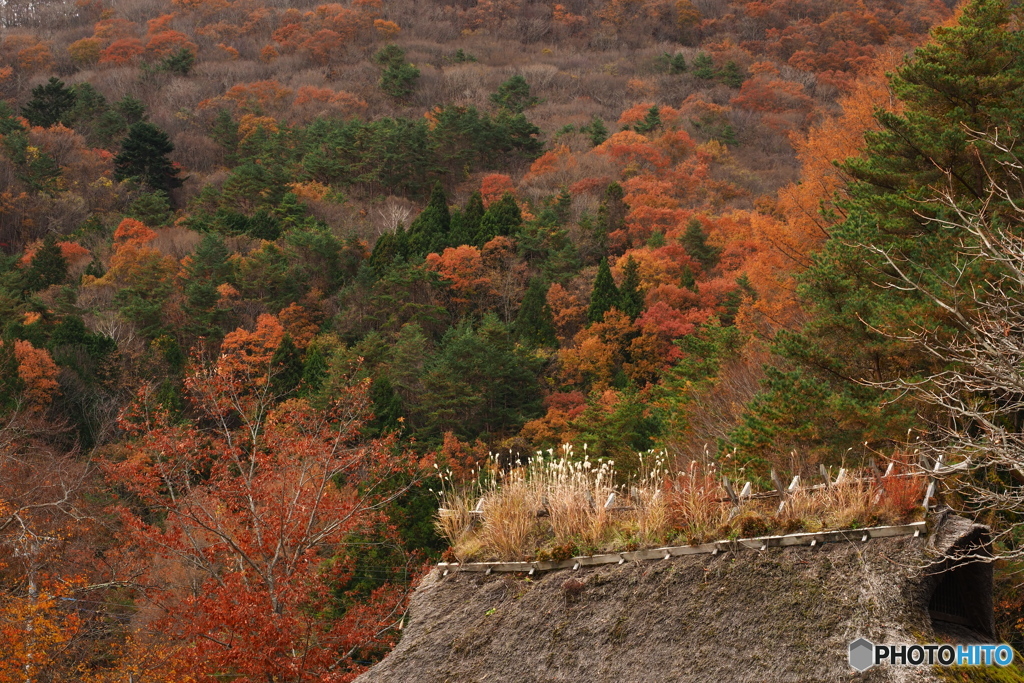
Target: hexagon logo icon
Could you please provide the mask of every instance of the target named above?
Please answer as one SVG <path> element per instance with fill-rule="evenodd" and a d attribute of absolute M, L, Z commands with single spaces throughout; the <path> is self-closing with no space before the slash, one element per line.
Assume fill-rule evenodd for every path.
<path fill-rule="evenodd" d="M 862 672 L 870 668 L 874 665 L 874 644 L 863 638 L 859 638 L 849 644 L 849 665 L 858 672 Z"/>

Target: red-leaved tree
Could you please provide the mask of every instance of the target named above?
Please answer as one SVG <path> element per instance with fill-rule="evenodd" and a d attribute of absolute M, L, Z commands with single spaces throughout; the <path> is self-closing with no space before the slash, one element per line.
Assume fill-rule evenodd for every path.
<path fill-rule="evenodd" d="M 122 514 L 136 541 L 151 555 L 146 594 L 152 620 L 148 628 L 163 640 L 181 644 L 172 666 L 188 660 L 198 681 L 215 681 L 226 675 L 237 681 L 348 681 L 356 675 L 367 650 L 387 645 L 404 603 L 404 591 L 388 586 L 376 591 L 369 599 L 350 606 L 335 591 L 350 578 L 354 562 L 345 541 L 381 526 L 383 507 L 403 490 L 384 483 L 399 472 L 413 479 L 421 464 L 401 454 L 390 439 L 367 441 L 361 435 L 369 407 L 366 381 L 334 382 L 330 400 L 282 399 L 275 378 L 281 365 L 273 359 L 284 332 L 278 320 L 265 314 L 253 332 L 239 330 L 226 337 L 216 362 L 194 361 L 185 386 L 195 415 L 191 421 L 174 423 L 151 405 L 144 392 L 122 418 L 122 427 L 132 436 L 126 459 L 108 464 L 109 478 L 130 491 L 137 504 Z"/>

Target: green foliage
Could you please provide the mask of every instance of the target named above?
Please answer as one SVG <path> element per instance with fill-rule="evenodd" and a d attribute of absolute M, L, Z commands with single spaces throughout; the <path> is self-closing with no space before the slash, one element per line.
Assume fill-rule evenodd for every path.
<path fill-rule="evenodd" d="M 303 377 L 304 367 L 300 354 L 290 335 L 285 333 L 278 347 L 271 358 L 270 364 L 271 370 L 271 389 L 276 396 L 287 396 L 293 393 L 299 385 Z"/>
<path fill-rule="evenodd" d="M 476 244 L 480 231 L 480 225 L 486 210 L 483 204 L 481 192 L 477 191 L 472 194 L 463 208 L 451 216 L 451 234 L 450 241 L 452 246 L 467 244 Z"/>
<path fill-rule="evenodd" d="M 592 119 L 590 123 L 585 126 L 581 126 L 580 133 L 588 133 L 592 145 L 597 146 L 603 143 L 608 137 L 608 129 L 603 119 L 595 115 Z"/>
<path fill-rule="evenodd" d="M 603 195 L 594 227 L 595 237 L 602 253 L 606 251 L 607 238 L 610 233 L 625 229 L 625 218 L 629 210 L 628 205 L 624 202 L 625 191 L 619 183 L 613 181 L 606 189 Z"/>
<path fill-rule="evenodd" d="M 377 52 L 373 57 L 374 62 L 383 67 L 379 83 L 382 90 L 391 97 L 398 99 L 403 99 L 411 95 L 420 76 L 420 70 L 405 61 L 405 54 L 403 50 L 394 44 L 389 44 Z"/>
<path fill-rule="evenodd" d="M 541 409 L 540 393 L 535 373 L 536 361 L 518 352 L 507 328 L 494 315 L 487 315 L 476 330 L 467 323 L 451 329 L 445 335 L 437 352 L 425 365 L 421 380 L 424 388 L 417 405 L 427 428 L 419 431 L 421 437 L 438 441 L 444 431 L 453 431 L 462 438 L 498 436 L 507 436 L 515 432 L 528 419 L 539 416 Z"/>
<path fill-rule="evenodd" d="M 713 58 L 705 52 L 699 52 L 694 58 L 692 64 L 691 73 L 696 77 L 705 80 L 710 80 L 714 79 L 716 75 Z"/>
<path fill-rule="evenodd" d="M 675 75 L 681 74 L 687 72 L 687 66 L 684 55 L 680 53 L 671 54 L 667 53 L 663 53 L 655 59 L 655 69 L 660 72 Z"/>
<path fill-rule="evenodd" d="M 718 71 L 717 77 L 720 82 L 732 88 L 739 88 L 745 79 L 745 77 L 741 69 L 735 61 L 729 60 Z"/>
<path fill-rule="evenodd" d="M 411 224 L 408 233 L 408 255 L 421 257 L 432 252 L 440 252 L 446 247 L 455 245 L 451 244 L 451 219 L 446 195 L 440 182 L 436 182 L 427 205 L 417 218 Z"/>
<path fill-rule="evenodd" d="M 478 61 L 476 57 L 466 52 L 462 48 L 458 48 L 450 59 L 452 63 L 465 63 L 476 62 Z"/>
<path fill-rule="evenodd" d="M 238 131 L 238 125 L 227 110 L 223 109 L 218 111 L 210 130 L 210 137 L 216 142 L 223 147 L 227 154 L 229 159 L 236 153 L 240 139 Z"/>
<path fill-rule="evenodd" d="M 51 77 L 46 84 L 36 86 L 32 91 L 32 98 L 22 109 L 22 114 L 32 126 L 50 127 L 60 123 L 67 124 L 76 102 L 75 92 L 65 86 L 64 82 L 55 77 Z"/>
<path fill-rule="evenodd" d="M 508 236 L 517 234 L 522 225 L 522 215 L 515 197 L 510 193 L 505 193 L 501 199 L 490 206 L 481 219 L 479 231 L 475 242 L 479 247 L 497 236 Z"/>
<path fill-rule="evenodd" d="M 695 218 L 688 222 L 686 231 L 680 241 L 689 256 L 699 262 L 705 271 L 710 271 L 717 265 L 723 249 L 707 244 L 707 234 L 699 220 Z"/>
<path fill-rule="evenodd" d="M 531 279 L 521 304 L 514 327 L 514 331 L 517 338 L 530 347 L 556 347 L 558 342 L 555 332 L 552 313 L 546 299 L 548 286 L 539 276 Z"/>
<path fill-rule="evenodd" d="M 639 265 L 633 257 L 629 255 L 623 269 L 623 278 L 620 290 L 620 309 L 634 321 L 643 310 L 645 305 L 645 293 L 642 289 L 639 273 Z"/>
<path fill-rule="evenodd" d="M 946 318 L 931 302 L 916 293 L 888 288 L 893 274 L 879 255 L 855 245 L 870 245 L 896 255 L 910 276 L 938 292 L 952 280 L 966 287 L 986 276 L 971 265 L 961 266 L 962 234 L 924 219 L 946 213 L 931 200 L 937 188 L 946 188 L 969 212 L 991 180 L 1002 180 L 997 151 L 971 142 L 971 131 L 1019 129 L 1024 117 L 1024 48 L 1019 32 L 1011 30 L 1008 6 L 994 0 L 976 0 L 966 5 L 957 25 L 936 29 L 933 41 L 917 49 L 892 79 L 892 89 L 902 102 L 902 113 L 878 113 L 880 130 L 866 135 L 866 156 L 847 161 L 842 168 L 854 179 L 842 208 L 844 216 L 829 228 L 830 238 L 801 279 L 800 297 L 809 303 L 811 318 L 800 332 L 778 334 L 773 349 L 786 360 L 787 370 L 772 370 L 732 441 L 748 456 L 779 457 L 793 448 L 828 460 L 850 449 L 876 448 L 905 438 L 908 429 L 919 422 L 913 406 L 905 402 L 882 402 L 882 394 L 859 380 L 883 381 L 939 371 L 932 359 L 904 347 L 878 331 L 917 329 L 944 331 Z"/>
<path fill-rule="evenodd" d="M 206 233 L 184 266 L 185 277 L 183 310 L 186 314 L 188 322 L 186 328 L 194 337 L 218 338 L 220 331 L 219 323 L 225 313 L 217 308 L 217 303 L 220 297 L 217 286 L 231 282 L 233 278 L 228 249 L 219 235 L 212 233 Z"/>
<path fill-rule="evenodd" d="M 730 146 L 737 146 L 739 143 L 734 129 L 731 124 L 727 123 L 722 126 L 720 133 L 717 137 L 723 144 Z"/>
<path fill-rule="evenodd" d="M 728 327 L 734 324 L 741 305 L 745 299 L 756 299 L 756 293 L 750 283 L 746 275 L 741 275 L 736 281 L 737 287 L 729 291 L 722 302 L 720 308 L 720 318 L 723 326 Z"/>
<path fill-rule="evenodd" d="M 13 133 L 25 132 L 19 121 L 15 117 L 15 113 L 5 101 L 0 101 L 0 135 L 7 136 Z"/>
<path fill-rule="evenodd" d="M 638 133 L 645 134 L 652 132 L 662 125 L 659 108 L 653 105 L 648 111 L 643 120 L 635 124 L 634 128 Z"/>
<path fill-rule="evenodd" d="M 152 124 L 145 122 L 138 122 L 131 125 L 128 136 L 122 143 L 122 152 L 115 157 L 115 177 L 119 180 L 132 179 L 145 185 L 153 190 L 167 192 L 184 184 L 177 171 L 167 157 L 175 149 L 167 134 Z"/>
<path fill-rule="evenodd" d="M 53 235 L 48 235 L 43 244 L 34 255 L 25 275 L 25 286 L 28 291 L 38 291 L 55 284 L 62 284 L 68 277 L 68 265 Z"/>
<path fill-rule="evenodd" d="M 605 313 L 614 307 L 619 307 L 621 303 L 621 295 L 614 282 L 607 258 L 603 258 L 599 264 L 597 274 L 591 295 L 591 300 L 587 312 L 587 317 L 590 322 L 598 322 L 603 320 Z"/>
<path fill-rule="evenodd" d="M 540 101 L 530 94 L 530 87 L 526 80 L 520 75 L 515 75 L 501 84 L 495 93 L 490 94 L 490 100 L 499 108 L 515 114 L 521 114 L 527 109 L 537 105 Z"/>
<path fill-rule="evenodd" d="M 170 72 L 182 76 L 187 76 L 191 71 L 195 63 L 196 59 L 195 53 L 188 48 L 182 47 L 173 54 L 163 59 L 158 66 L 158 70 Z"/>
<path fill-rule="evenodd" d="M 173 216 L 167 195 L 160 192 L 141 193 L 132 203 L 128 209 L 127 215 L 138 220 L 151 227 L 160 227 L 169 224 Z"/>
<path fill-rule="evenodd" d="M 394 233 L 385 233 L 380 236 L 375 244 L 369 260 L 369 264 L 378 276 L 382 276 L 392 265 L 403 262 L 408 258 L 409 250 L 408 237 L 404 227 L 399 226 Z"/>
<path fill-rule="evenodd" d="M 117 102 L 113 106 L 114 110 L 123 117 L 125 123 L 129 126 L 145 121 L 147 117 L 145 106 L 142 101 L 130 94 L 126 94 Z"/>
<path fill-rule="evenodd" d="M 591 457 L 606 457 L 615 459 L 616 471 L 631 474 L 637 471 L 639 463 L 638 454 L 646 452 L 654 447 L 655 440 L 662 431 L 661 422 L 635 387 L 626 387 L 610 412 L 601 404 L 597 396 L 592 396 L 584 413 L 575 423 L 580 427 L 580 440 L 588 444 Z"/>
<path fill-rule="evenodd" d="M 9 342 L 0 346 L 0 415 L 6 415 L 18 406 L 19 397 L 25 385 L 18 374 L 18 362 L 14 352 L 14 344 Z"/>

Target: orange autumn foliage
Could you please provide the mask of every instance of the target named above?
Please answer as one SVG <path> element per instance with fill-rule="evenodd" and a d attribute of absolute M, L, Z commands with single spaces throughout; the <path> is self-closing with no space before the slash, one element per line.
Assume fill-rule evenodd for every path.
<path fill-rule="evenodd" d="M 186 35 L 180 32 L 171 30 L 167 30 L 156 33 L 151 33 L 150 37 L 145 46 L 146 54 L 152 57 L 159 58 L 163 58 L 171 55 L 182 49 L 188 49 L 194 53 L 197 49 L 196 44 L 191 41 Z"/>
<path fill-rule="evenodd" d="M 290 336 L 296 347 L 301 350 L 306 348 L 319 331 L 322 317 L 317 311 L 307 308 L 296 303 L 293 303 L 279 312 L 278 318 L 284 329 Z"/>
<path fill-rule="evenodd" d="M 18 364 L 18 376 L 23 385 L 23 395 L 30 410 L 39 411 L 46 407 L 52 400 L 58 391 L 59 385 L 57 378 L 60 371 L 47 350 L 35 348 L 30 342 L 22 340 L 14 340 L 14 354 Z"/>
<path fill-rule="evenodd" d="M 902 57 L 896 50 L 883 54 L 870 73 L 861 78 L 852 92 L 840 99 L 841 113 L 823 120 L 812 128 L 806 136 L 794 142 L 802 168 L 801 182 L 780 188 L 771 214 L 760 218 L 756 239 L 769 246 L 754 259 L 749 274 L 755 290 L 763 294 L 748 309 L 750 316 L 742 315 L 740 320 L 765 332 L 788 324 L 801 315 L 792 276 L 808 267 L 812 255 L 828 237 L 829 223 L 821 211 L 836 208 L 836 199 L 841 199 L 848 177 L 833 163 L 861 154 L 864 133 L 878 128 L 873 112 L 881 104 L 890 109 L 897 108 L 884 73 L 896 67 Z"/>
<path fill-rule="evenodd" d="M 515 194 L 515 187 L 510 176 L 504 174 L 492 173 L 484 176 L 481 180 L 480 189 L 484 206 L 488 207 L 493 203 L 499 200 L 507 193 Z"/>
<path fill-rule="evenodd" d="M 71 582 L 64 580 L 48 580 L 37 589 L 35 595 L 19 595 L 5 594 L 0 602 L 0 683 L 23 683 L 30 681 L 42 680 L 66 648 L 67 644 L 75 638 L 84 626 L 84 619 L 78 614 L 65 608 L 65 601 L 72 595 Z"/>
<path fill-rule="evenodd" d="M 120 66 L 132 63 L 145 52 L 145 48 L 140 40 L 133 38 L 125 38 L 116 40 L 100 52 L 99 63 Z"/>

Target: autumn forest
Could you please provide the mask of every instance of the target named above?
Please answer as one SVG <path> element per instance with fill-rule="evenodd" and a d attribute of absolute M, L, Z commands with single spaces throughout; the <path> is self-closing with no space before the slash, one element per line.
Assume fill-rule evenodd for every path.
<path fill-rule="evenodd" d="M 1020 236 L 1024 222 L 1012 209 L 1024 193 L 1012 136 L 1024 126 L 1024 43 L 1015 6 L 996 0 L 953 6 L 940 0 L 564 0 L 564 4 L 493 0 L 294 0 L 0 0 L 0 681 L 350 681 L 400 639 L 408 593 L 430 565 L 451 552 L 435 526 L 440 477 L 460 483 L 566 444 L 633 477 L 652 450 L 681 469 L 695 463 L 755 482 L 890 459 L 909 463 L 967 433 L 975 451 L 1021 431 L 1022 389 L 941 384 L 971 359 L 948 351 L 993 311 L 1008 264 L 972 250 L 972 218 Z M 997 619 L 1003 640 L 1024 646 L 1024 591 L 1020 587 L 1023 505 L 1002 504 L 1022 490 L 1019 450 L 1016 469 L 1002 460 L 958 473 L 943 501 L 1001 532 Z"/>

